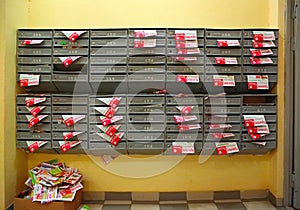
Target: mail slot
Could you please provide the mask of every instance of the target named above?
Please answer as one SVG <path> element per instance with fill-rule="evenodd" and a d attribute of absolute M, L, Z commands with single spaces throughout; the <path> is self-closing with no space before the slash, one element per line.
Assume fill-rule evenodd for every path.
<path fill-rule="evenodd" d="M 150 37 L 145 39 L 156 39 L 156 46 L 154 47 L 164 47 L 166 45 L 166 41 L 167 40 L 163 39 L 158 38 L 158 39 L 154 37 Z M 129 47 L 132 47 L 130 48 L 134 47 L 134 43 L 136 39 L 130 39 L 128 40 L 129 44 Z M 144 39 L 146 38 L 142 38 L 142 40 Z"/>
<path fill-rule="evenodd" d="M 164 82 L 165 80 L 165 74 L 132 74 L 128 75 L 128 81 L 135 81 L 152 82 Z"/>
<path fill-rule="evenodd" d="M 234 81 L 236 82 L 240 82 L 244 81 L 242 76 L 240 75 L 228 75 L 230 76 L 234 76 Z M 211 82 L 211 84 L 214 80 L 213 77 L 214 75 L 206 75 L 205 78 L 205 82 Z M 218 74 L 214 74 L 216 75 Z"/>
<path fill-rule="evenodd" d="M 89 119 L 90 124 L 100 124 L 100 125 L 102 124 L 101 120 L 99 116 L 91 115 L 90 114 Z M 118 121 L 112 124 L 125 124 L 126 122 L 126 116 L 123 116 L 123 119 Z"/>
<path fill-rule="evenodd" d="M 109 144 L 109 143 L 106 139 L 99 135 L 97 134 L 99 133 L 90 133 L 89 136 L 89 140 L 90 142 L 94 142 L 95 144 L 95 142 L 99 143 L 104 142 Z M 126 138 L 125 133 L 124 135 L 120 141 L 120 143 L 118 145 L 124 142 L 126 142 Z"/>
<path fill-rule="evenodd" d="M 38 65 L 45 64 L 51 64 L 51 59 L 52 61 L 51 57 L 18 57 L 17 60 L 18 64 L 34 64 Z"/>
<path fill-rule="evenodd" d="M 116 109 L 115 115 L 124 115 L 126 112 L 126 108 L 121 106 L 118 106 L 117 111 Z M 89 114 L 92 115 L 104 115 L 102 114 L 95 109 L 98 107 L 90 107 L 89 110 Z"/>
<path fill-rule="evenodd" d="M 168 55 L 172 56 L 176 55 L 179 56 L 183 55 L 178 53 L 179 49 L 173 48 L 168 48 L 167 52 L 168 54 Z M 202 47 L 198 48 L 200 52 L 198 53 L 199 52 L 195 53 L 188 53 L 188 52 L 185 54 L 184 53 L 184 57 L 186 55 L 192 56 L 204 55 L 204 49 L 205 48 Z M 194 50 L 192 49 L 188 49 L 188 48 L 185 50 L 189 51 L 190 50 Z"/>
<path fill-rule="evenodd" d="M 89 145 L 89 149 L 91 153 L 95 155 L 110 154 L 127 153 L 126 144 L 126 143 L 121 142 L 116 146 L 109 144 L 111 143 L 105 142 L 90 142 Z"/>
<path fill-rule="evenodd" d="M 51 140 L 51 133 L 35 133 L 27 132 L 17 131 L 17 139 L 29 139 L 27 140 L 31 139 L 43 141 L 44 140 Z"/>
<path fill-rule="evenodd" d="M 63 119 L 61 114 L 53 114 L 52 117 L 52 124 L 56 124 L 64 126 L 68 129 L 73 129 L 71 125 L 70 128 L 68 126 L 67 128 L 64 122 L 64 119 Z M 81 124 L 86 124 L 87 122 L 87 117 L 85 117 L 85 118 L 76 123 L 76 125 Z M 76 129 L 76 126 L 75 127 Z"/>
<path fill-rule="evenodd" d="M 72 82 L 86 82 L 88 79 L 88 75 L 83 74 L 85 73 L 79 74 L 79 72 L 76 74 L 58 74 L 62 72 L 55 72 L 53 75 L 52 81 L 53 81 L 57 82 L 55 81 Z"/>
<path fill-rule="evenodd" d="M 85 54 L 87 57 L 88 53 L 88 48 L 77 48 L 79 49 L 73 48 L 68 49 L 62 48 L 64 49 L 58 48 L 54 48 L 53 54 L 56 55 L 68 55 L 66 56 L 75 55 L 80 55 L 84 56 Z"/>
<path fill-rule="evenodd" d="M 147 122 L 156 123 L 160 123 L 164 122 L 163 116 L 162 114 L 160 115 L 136 115 L 131 114 L 128 118 L 128 122 L 133 123 L 149 123 Z"/>
<path fill-rule="evenodd" d="M 204 65 L 204 57 L 200 57 L 189 55 L 190 56 L 176 57 L 169 57 L 167 58 L 167 62 L 168 64 L 172 64 L 189 65 Z"/>
<path fill-rule="evenodd" d="M 142 131 L 144 132 L 131 133 L 130 131 L 127 135 L 127 139 L 130 141 L 138 140 L 141 141 L 164 141 L 164 136 L 163 132 L 148 132 Z"/>
<path fill-rule="evenodd" d="M 55 114 L 62 113 L 62 114 L 67 113 L 74 113 L 72 114 L 79 113 L 87 113 L 87 107 L 85 106 L 58 106 L 56 105 L 52 107 L 52 111 L 54 115 Z"/>
<path fill-rule="evenodd" d="M 243 42 L 243 46 L 247 48 L 253 48 L 253 40 L 244 40 Z M 275 46 L 271 47 L 268 46 L 268 47 L 265 48 L 267 49 L 271 48 L 273 51 L 273 49 L 278 47 L 278 40 L 274 40 L 271 42 L 273 42 Z"/>
<path fill-rule="evenodd" d="M 249 142 L 242 142 L 241 145 L 241 149 L 240 153 L 243 154 L 264 154 L 269 152 L 273 149 L 276 149 L 276 141 L 267 141 L 265 145 L 261 145 Z"/>
<path fill-rule="evenodd" d="M 205 68 L 205 72 L 208 74 L 220 74 L 218 73 L 223 74 L 239 74 L 241 73 L 241 69 L 243 69 L 239 66 L 206 66 Z"/>
<path fill-rule="evenodd" d="M 86 119 L 84 124 L 84 119 L 73 125 L 68 127 L 66 127 L 65 123 L 61 122 L 61 124 L 59 124 L 57 119 L 53 119 L 52 127 L 52 131 L 59 132 L 64 131 L 68 132 L 66 131 L 77 131 L 75 132 L 80 131 L 87 131 L 88 127 L 87 123 L 86 125 Z"/>
<path fill-rule="evenodd" d="M 51 39 L 52 37 L 52 31 L 50 30 L 18 30 L 18 38 L 31 39 L 49 38 Z"/>
<path fill-rule="evenodd" d="M 42 48 L 46 48 L 50 50 L 51 51 L 52 44 L 52 40 L 43 40 L 41 44 L 37 44 L 29 45 L 23 44 L 23 41 L 25 40 L 18 40 L 18 47 L 23 49 L 26 48 L 26 49 L 29 48 L 27 49 L 35 48 L 39 49 Z"/>
<path fill-rule="evenodd" d="M 77 31 L 86 31 L 86 32 L 80 35 L 77 39 L 88 38 L 89 38 L 89 30 L 81 29 L 75 29 L 73 30 L 65 30 L 59 31 L 61 30 L 55 30 L 54 33 L 54 38 L 64 38 L 68 39 L 62 31 L 70 31 L 68 32 Z"/>
<path fill-rule="evenodd" d="M 53 105 L 56 104 L 67 105 L 71 104 L 76 105 L 86 105 L 88 102 L 88 97 L 87 95 L 81 96 L 83 95 L 53 95 L 52 98 Z"/>
<path fill-rule="evenodd" d="M 205 128 L 205 132 L 208 133 L 215 133 L 230 132 L 239 133 L 241 130 L 241 125 L 239 124 L 227 124 L 231 126 L 232 127 L 226 128 L 214 129 L 210 129 L 210 124 L 206 124 L 204 128 Z M 218 123 L 214 123 L 214 125 L 218 125 Z"/>
<path fill-rule="evenodd" d="M 91 33 L 91 38 L 103 38 L 120 37 L 127 37 L 127 30 L 92 30 Z"/>
<path fill-rule="evenodd" d="M 254 141 L 276 141 L 276 133 L 272 133 L 268 134 L 257 139 Z M 242 134 L 242 141 L 253 141 L 253 139 L 251 138 L 249 134 Z"/>
<path fill-rule="evenodd" d="M 101 48 L 92 48 L 91 51 L 91 55 L 102 55 L 100 56 L 109 55 L 119 55 L 126 56 L 127 54 L 127 48 L 108 48 L 105 47 Z"/>
<path fill-rule="evenodd" d="M 169 48 L 174 47 L 175 49 L 176 45 L 176 40 L 174 39 L 169 38 L 168 41 L 168 46 Z M 204 39 L 202 38 L 198 39 L 197 40 L 198 46 L 200 47 L 204 46 Z"/>
<path fill-rule="evenodd" d="M 164 131 L 165 125 L 163 124 L 128 124 L 127 126 L 128 132 L 141 132 L 148 131 L 155 132 Z"/>
<path fill-rule="evenodd" d="M 165 66 L 129 66 L 128 68 L 128 72 L 131 73 L 164 73 L 165 71 Z"/>
<path fill-rule="evenodd" d="M 172 96 L 168 96 L 166 100 L 167 104 L 170 105 L 195 105 L 199 104 L 201 107 L 203 103 L 203 97 L 200 95 L 187 95 L 183 97 L 176 97 L 176 95 Z"/>
<path fill-rule="evenodd" d="M 244 29 L 243 32 L 243 37 L 247 39 L 253 39 L 253 31 L 265 31 L 274 32 L 275 38 L 278 39 L 278 30 L 271 29 L 273 30 L 267 29 Z"/>
<path fill-rule="evenodd" d="M 17 68 L 18 73 L 36 73 L 34 74 L 39 73 L 51 73 L 51 69 L 52 70 L 50 63 L 49 65 L 43 65 L 29 66 L 25 65 L 27 66 L 22 66 L 18 65 Z"/>
<path fill-rule="evenodd" d="M 46 97 L 46 100 L 43 102 L 38 103 L 37 105 L 40 106 L 44 106 L 51 105 L 51 97 L 49 95 L 37 94 L 18 94 L 17 97 L 16 102 L 18 105 L 22 105 L 25 106 L 26 104 L 26 98 L 42 98 Z"/>
<path fill-rule="evenodd" d="M 264 115 L 265 119 L 267 123 L 267 124 L 272 123 L 277 123 L 277 116 L 275 115 Z"/>
<path fill-rule="evenodd" d="M 221 40 L 230 40 L 235 41 L 235 40 L 239 42 L 240 46 L 229 46 L 224 48 L 228 49 L 230 49 L 228 48 L 232 49 L 242 46 L 242 42 L 240 38 L 235 39 L 229 38 L 231 39 L 226 39 L 222 38 L 224 39 L 206 39 L 205 43 L 206 47 L 209 47 L 206 49 L 214 49 L 210 47 L 213 47 L 221 49 L 219 48 L 218 44 L 218 41 Z"/>
<path fill-rule="evenodd" d="M 102 74 L 111 73 L 109 74 L 114 73 L 122 73 L 126 74 L 127 70 L 127 67 L 125 66 L 91 66 L 90 69 L 90 73 L 93 74 Z"/>
<path fill-rule="evenodd" d="M 216 62 L 215 57 L 206 57 L 205 61 L 207 65 L 217 65 Z M 237 57 L 236 60 L 237 60 L 237 64 L 230 64 L 230 66 L 235 65 L 240 65 L 241 63 L 241 58 Z"/>
<path fill-rule="evenodd" d="M 73 42 L 69 40 L 63 39 L 54 39 L 54 47 L 70 47 L 75 49 L 77 49 L 75 48 L 80 49 L 76 47 L 88 47 L 89 45 L 89 40 L 87 39 L 79 39 Z"/>
<path fill-rule="evenodd" d="M 159 154 L 163 152 L 164 147 L 164 143 L 162 142 L 128 142 L 128 153 L 131 154 Z"/>
<path fill-rule="evenodd" d="M 141 105 L 146 104 L 164 104 L 164 97 L 158 96 L 156 97 L 144 95 L 140 95 L 142 96 L 138 96 L 132 97 L 134 96 L 128 96 L 127 101 L 128 99 L 128 104 L 134 105 L 141 104 Z"/>
<path fill-rule="evenodd" d="M 99 129 L 101 128 L 98 128 L 96 124 L 94 124 L 90 123 L 89 126 L 89 132 L 92 133 L 103 132 Z M 126 125 L 122 125 L 118 128 L 118 132 L 126 132 Z"/>
<path fill-rule="evenodd" d="M 250 48 L 244 48 L 243 51 L 243 55 L 246 56 L 251 56 L 251 51 L 249 50 L 254 48 L 252 47 Z M 273 54 L 267 56 L 274 57 L 278 56 L 278 49 L 274 48 L 272 49 L 271 50 Z"/>
<path fill-rule="evenodd" d="M 241 56 L 242 54 L 242 50 L 240 49 L 234 49 L 228 48 L 224 49 L 218 48 L 206 48 L 206 54 L 208 55 L 225 56 Z"/>
<path fill-rule="evenodd" d="M 43 55 L 47 55 L 51 56 L 52 52 L 52 50 L 51 49 L 43 48 L 18 48 L 18 54 L 19 56 L 32 55 L 39 55 L 37 56 Z"/>
<path fill-rule="evenodd" d="M 222 114 L 226 113 L 231 114 L 240 114 L 241 108 L 239 107 L 221 107 L 216 106 L 212 107 L 205 107 L 205 114 L 217 114 L 221 113 Z"/>
<path fill-rule="evenodd" d="M 29 123 L 23 122 L 17 122 L 17 126 L 16 127 L 17 131 L 35 132 L 51 132 L 51 124 L 49 123 L 39 123 L 34 126 L 30 128 L 28 127 Z"/>
<path fill-rule="evenodd" d="M 29 121 L 26 116 L 27 115 L 20 115 L 18 114 L 16 118 L 17 122 L 26 122 L 27 124 L 28 125 L 29 125 Z M 48 116 L 41 121 L 41 123 L 50 123 L 51 121 L 51 117 L 50 115 Z M 29 114 L 28 114 L 28 115 L 32 116 Z"/>
<path fill-rule="evenodd" d="M 180 133 L 179 129 L 177 124 L 167 124 L 166 127 L 166 132 L 169 133 Z M 181 132 L 184 134 L 189 133 L 186 135 L 189 135 L 191 133 L 202 133 L 203 131 L 202 121 L 200 124 L 201 127 L 200 128 L 187 131 Z M 193 123 L 190 123 L 190 125 L 193 125 Z"/>
<path fill-rule="evenodd" d="M 244 94 L 243 97 L 243 104 L 246 106 L 265 105 L 263 106 L 276 106 L 277 98 L 278 97 L 274 94 Z"/>
<path fill-rule="evenodd" d="M 204 134 L 204 140 L 209 142 L 214 141 L 218 142 L 219 141 L 226 142 L 230 141 L 228 142 L 236 142 L 240 141 L 240 133 L 232 133 L 235 135 L 232 137 L 220 138 L 216 138 L 212 135 L 214 134 Z"/>
<path fill-rule="evenodd" d="M 75 136 L 67 140 L 67 141 L 71 141 L 78 140 L 87 141 L 88 137 L 87 138 L 87 133 L 82 133 L 80 134 Z M 63 132 L 53 132 L 52 134 L 52 138 L 54 141 L 59 140 L 64 141 L 64 136 Z"/>
<path fill-rule="evenodd" d="M 204 37 L 204 29 L 197 29 L 191 28 L 187 28 L 185 29 L 179 29 L 182 30 L 187 30 L 196 31 L 197 35 L 197 37 Z M 168 29 L 168 37 L 174 37 L 175 35 L 175 30 L 179 30 L 177 29 Z"/>
<path fill-rule="evenodd" d="M 126 80 L 126 75 L 96 75 L 98 76 L 94 75 L 91 77 L 90 78 L 90 82 L 100 82 L 98 83 L 103 82 L 125 82 Z"/>
<path fill-rule="evenodd" d="M 276 74 L 278 71 L 278 67 L 276 66 L 243 66 L 243 72 L 246 73 L 251 73 L 255 74 L 253 73 L 262 74 Z"/>
<path fill-rule="evenodd" d="M 165 57 L 163 56 L 154 56 L 150 57 L 149 56 L 145 57 L 131 57 L 128 59 L 128 63 L 131 64 L 145 64 L 143 65 L 150 64 L 164 64 L 165 62 Z"/>
<path fill-rule="evenodd" d="M 268 64 L 270 63 L 266 64 L 259 64 L 262 65 L 277 65 L 278 63 L 278 59 L 277 58 L 273 58 L 272 56 L 271 61 L 272 59 L 272 63 Z M 243 64 L 250 65 L 251 65 L 250 57 L 244 57 L 243 60 Z"/>
<path fill-rule="evenodd" d="M 241 98 L 239 97 L 233 98 L 235 97 L 225 97 L 227 98 L 221 97 L 208 97 L 206 101 L 205 99 L 205 104 L 206 106 L 215 105 L 223 105 L 227 106 L 234 105 L 240 106 L 241 104 Z"/>
<path fill-rule="evenodd" d="M 21 105 L 19 106 L 17 106 L 17 113 L 20 114 L 30 114 L 29 108 L 28 110 L 26 107 L 27 106 Z M 44 109 L 39 112 L 39 114 L 51 114 L 51 108 L 50 106 L 46 106 Z"/>
<path fill-rule="evenodd" d="M 112 38 L 108 39 L 94 39 L 92 38 L 91 42 L 91 46 L 94 47 L 101 47 L 99 46 L 104 47 L 126 47 L 127 45 L 127 39 L 120 38 L 110 39 Z"/>
<path fill-rule="evenodd" d="M 124 95 L 99 95 L 95 96 L 90 96 L 89 99 L 89 105 L 93 107 L 94 106 L 109 106 L 103 102 L 102 101 L 97 99 L 98 98 L 107 98 L 107 99 L 115 97 L 121 97 L 121 99 L 118 105 L 119 106 L 124 106 L 126 103 L 126 96 Z"/>
<path fill-rule="evenodd" d="M 166 53 L 166 52 L 165 48 L 159 47 L 155 47 L 157 48 L 130 48 L 129 50 L 129 54 L 130 56 L 139 55 L 143 55 L 156 54 L 160 54 L 165 55 Z"/>
<path fill-rule="evenodd" d="M 82 64 L 88 64 L 88 58 L 86 57 L 81 57 L 79 58 L 72 63 L 69 68 L 73 66 L 71 65 Z M 60 57 L 54 57 L 53 60 L 53 64 L 57 64 L 55 65 L 59 64 L 63 65 L 62 61 L 58 58 Z"/>
<path fill-rule="evenodd" d="M 203 135 L 204 134 L 195 132 L 193 133 L 167 133 L 166 136 L 166 141 L 185 141 L 189 142 L 198 141 L 202 141 L 203 139 Z"/>
<path fill-rule="evenodd" d="M 118 64 L 125 64 L 125 66 L 127 62 L 127 58 L 125 57 L 92 57 L 90 58 L 90 62 L 93 66 L 93 64 L 100 64 L 104 65 L 111 64 L 115 65 Z"/>
<path fill-rule="evenodd" d="M 166 33 L 166 31 L 164 30 L 148 29 L 134 29 L 137 30 L 155 30 L 157 33 L 157 35 L 155 36 L 152 37 L 165 37 Z M 131 37 L 135 37 L 134 32 L 134 30 L 129 30 L 128 34 L 130 38 Z"/>
<path fill-rule="evenodd" d="M 136 114 L 140 113 L 143 114 L 147 113 L 152 114 L 163 114 L 164 112 L 164 107 L 160 106 L 141 106 L 143 107 L 135 106 L 129 106 L 128 109 L 128 113 L 131 114 Z"/>
<path fill-rule="evenodd" d="M 277 111 L 277 107 L 275 106 L 268 106 L 259 105 L 255 106 L 243 106 L 243 113 L 276 113 Z"/>
<path fill-rule="evenodd" d="M 167 107 L 166 108 L 166 113 L 169 114 L 182 114 L 180 110 L 175 106 L 169 106 Z M 203 109 L 202 105 L 198 106 L 193 107 L 193 109 L 188 113 L 191 114 L 201 114 L 202 116 Z"/>
<path fill-rule="evenodd" d="M 219 113 L 216 117 L 216 115 L 205 115 L 204 118 L 204 122 L 207 123 L 239 123 L 241 120 L 240 115 L 235 115 L 237 116 L 231 115 L 221 114 L 220 116 Z"/>
<path fill-rule="evenodd" d="M 168 72 L 175 73 L 190 73 L 203 74 L 204 72 L 204 66 L 168 66 L 167 68 Z"/>
<path fill-rule="evenodd" d="M 242 31 L 240 30 L 216 30 L 206 29 L 206 37 L 209 38 L 241 38 L 242 36 Z"/>
<path fill-rule="evenodd" d="M 26 140 L 17 140 L 16 145 L 16 147 L 21 149 L 30 150 L 28 149 L 28 145 L 26 141 Z M 40 152 L 44 150 L 49 150 L 49 152 L 52 148 L 52 144 L 51 141 L 47 141 L 47 143 L 42 146 L 35 151 L 35 153 Z M 33 140 L 28 140 L 31 141 Z"/>

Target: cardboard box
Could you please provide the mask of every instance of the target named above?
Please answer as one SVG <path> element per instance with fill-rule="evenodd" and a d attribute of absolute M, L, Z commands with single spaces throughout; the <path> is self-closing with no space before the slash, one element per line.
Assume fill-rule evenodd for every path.
<path fill-rule="evenodd" d="M 82 190 L 78 190 L 80 191 L 77 191 L 76 195 L 73 201 L 71 202 L 54 202 L 46 204 L 42 204 L 39 202 L 33 202 L 29 200 L 25 199 L 17 198 L 14 199 L 14 209 L 17 210 L 77 210 L 81 204 L 82 200 Z"/>

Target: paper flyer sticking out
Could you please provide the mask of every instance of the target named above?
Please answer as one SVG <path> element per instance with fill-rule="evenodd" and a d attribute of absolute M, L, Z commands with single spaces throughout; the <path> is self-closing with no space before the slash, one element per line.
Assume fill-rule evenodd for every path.
<path fill-rule="evenodd" d="M 251 143 L 261 146 L 266 146 L 267 142 L 262 142 L 254 141 Z"/>
<path fill-rule="evenodd" d="M 237 65 L 238 63 L 237 58 L 233 57 L 215 57 L 215 64 L 220 65 Z"/>
<path fill-rule="evenodd" d="M 111 137 L 117 132 L 121 125 L 112 125 L 106 126 L 100 125 L 96 125 L 100 130 L 106 134 Z"/>
<path fill-rule="evenodd" d="M 156 47 L 156 39 L 135 39 L 134 42 L 134 48 L 149 48 Z"/>
<path fill-rule="evenodd" d="M 255 41 L 269 41 L 274 40 L 276 39 L 274 31 L 253 31 L 253 37 Z"/>
<path fill-rule="evenodd" d="M 240 46 L 240 42 L 237 40 L 217 40 L 217 43 L 218 47 L 236 47 Z"/>
<path fill-rule="evenodd" d="M 200 54 L 200 49 L 198 48 L 189 48 L 185 49 L 178 49 L 177 52 L 179 55 L 191 55 Z"/>
<path fill-rule="evenodd" d="M 25 101 L 27 107 L 38 104 L 39 103 L 45 102 L 46 101 L 46 97 L 41 97 L 37 98 L 33 97 L 27 97 L 26 96 Z"/>
<path fill-rule="evenodd" d="M 121 120 L 123 119 L 123 116 L 115 116 L 111 118 L 103 117 L 105 116 L 100 116 L 100 119 L 103 126 L 106 126 Z"/>
<path fill-rule="evenodd" d="M 260 65 L 269 64 L 273 64 L 273 62 L 271 58 L 265 58 L 267 57 L 261 58 L 256 57 L 252 57 L 251 56 L 250 61 L 252 65 Z"/>
<path fill-rule="evenodd" d="M 24 40 L 20 43 L 23 45 L 38 45 L 43 43 L 45 41 L 43 40 Z"/>
<path fill-rule="evenodd" d="M 21 87 L 24 87 L 35 86 L 39 85 L 40 79 L 40 75 L 28 74 L 20 74 L 20 76 L 19 83 Z"/>
<path fill-rule="evenodd" d="M 270 133 L 269 128 L 269 127 L 266 123 L 266 125 L 254 127 L 248 127 L 248 133 L 251 134 L 268 134 Z"/>
<path fill-rule="evenodd" d="M 118 133 L 117 133 L 111 137 L 107 135 L 104 133 L 97 133 L 99 136 L 109 142 L 111 142 L 109 143 L 115 146 L 118 145 L 119 141 L 121 140 L 124 135 L 124 132 L 120 132 Z"/>
<path fill-rule="evenodd" d="M 88 31 L 61 31 L 69 40 L 73 42 L 77 40 L 76 39 L 82 35 L 83 34 L 87 32 Z"/>
<path fill-rule="evenodd" d="M 199 75 L 177 75 L 177 82 L 190 83 L 199 83 L 200 79 L 199 81 Z"/>
<path fill-rule="evenodd" d="M 40 115 L 35 117 L 31 115 L 26 115 L 26 117 L 29 122 L 29 128 L 30 128 L 37 124 L 41 121 L 47 117 L 49 116 L 47 115 Z"/>
<path fill-rule="evenodd" d="M 247 75 L 248 87 L 249 90 L 257 90 L 261 89 L 268 90 L 269 88 L 269 86 L 268 75 Z"/>
<path fill-rule="evenodd" d="M 62 115 L 63 120 L 67 127 L 69 127 L 81 120 L 85 118 L 87 116 L 85 115 Z"/>
<path fill-rule="evenodd" d="M 176 40 L 176 48 L 197 48 L 198 46 L 198 41 L 196 40 L 187 41 L 181 40 Z"/>
<path fill-rule="evenodd" d="M 220 143 L 216 143 L 216 150 L 218 154 L 219 155 L 223 155 L 235 153 L 240 151 L 239 150 L 238 146 L 236 142 L 218 142 Z"/>
<path fill-rule="evenodd" d="M 276 46 L 274 42 L 272 41 L 254 41 L 253 39 L 253 47 L 256 48 L 267 48 L 274 47 Z"/>
<path fill-rule="evenodd" d="M 118 108 L 106 107 L 94 107 L 94 109 L 100 113 L 108 118 L 112 118 L 118 110 Z"/>
<path fill-rule="evenodd" d="M 269 134 L 250 134 L 250 136 L 252 140 L 256 140 L 261 138 Z"/>
<path fill-rule="evenodd" d="M 266 125 L 266 121 L 264 115 L 243 115 L 244 121 L 244 123 L 247 129 L 249 127 L 262 126 Z"/>
<path fill-rule="evenodd" d="M 216 139 L 220 139 L 233 137 L 236 136 L 232 133 L 212 133 L 213 138 Z"/>
<path fill-rule="evenodd" d="M 64 140 L 67 140 L 72 138 L 80 134 L 85 133 L 82 131 L 80 132 L 63 132 Z"/>
<path fill-rule="evenodd" d="M 26 141 L 26 143 L 30 152 L 32 153 L 38 149 L 39 148 L 48 143 L 48 141 Z"/>
<path fill-rule="evenodd" d="M 72 56 L 68 57 L 59 57 L 59 58 L 64 66 L 67 68 L 75 61 L 82 57 L 83 56 Z"/>
<path fill-rule="evenodd" d="M 179 132 L 181 132 L 193 130 L 199 129 L 201 128 L 200 124 L 181 124 L 177 126 L 179 127 L 178 128 Z"/>
<path fill-rule="evenodd" d="M 29 112 L 34 116 L 35 116 L 40 113 L 44 108 L 45 110 L 45 106 L 38 106 L 36 107 L 26 107 Z"/>
<path fill-rule="evenodd" d="M 209 129 L 213 130 L 224 129 L 228 129 L 232 127 L 230 124 L 210 124 L 209 127 Z"/>
<path fill-rule="evenodd" d="M 194 154 L 195 152 L 194 142 L 172 142 L 172 152 L 176 154 Z"/>
<path fill-rule="evenodd" d="M 235 79 L 233 75 L 213 75 L 213 83 L 215 87 L 226 87 L 226 86 L 230 87 L 234 87 L 235 85 Z"/>
<path fill-rule="evenodd" d="M 197 31 L 195 30 L 175 30 L 175 39 L 178 40 L 197 40 Z"/>
<path fill-rule="evenodd" d="M 71 149 L 72 148 L 73 148 L 78 145 L 81 144 L 82 141 L 60 141 L 58 142 L 63 153 L 64 152 L 65 152 Z"/>
<path fill-rule="evenodd" d="M 116 108 L 119 104 L 122 98 L 123 97 L 112 97 L 110 98 L 97 98 L 97 100 L 101 101 L 101 102 L 106 104 L 107 105 L 113 107 L 111 108 Z"/>
<path fill-rule="evenodd" d="M 194 107 L 195 106 L 176 106 L 176 107 L 179 111 L 185 115 L 189 114 L 192 110 Z"/>
<path fill-rule="evenodd" d="M 186 57 L 182 56 L 180 57 L 178 56 L 174 58 L 176 59 L 174 60 L 179 61 L 197 61 L 197 57 Z"/>
<path fill-rule="evenodd" d="M 264 56 L 273 55 L 273 51 L 270 49 L 250 49 L 250 52 L 253 57 L 259 57 Z"/>
<path fill-rule="evenodd" d="M 157 31 L 155 30 L 134 30 L 134 36 L 137 38 L 149 37 L 153 36 L 157 36 Z"/>
<path fill-rule="evenodd" d="M 188 116 L 174 115 L 174 119 L 177 124 L 184 122 L 187 122 L 197 120 L 197 116 L 195 115 Z"/>

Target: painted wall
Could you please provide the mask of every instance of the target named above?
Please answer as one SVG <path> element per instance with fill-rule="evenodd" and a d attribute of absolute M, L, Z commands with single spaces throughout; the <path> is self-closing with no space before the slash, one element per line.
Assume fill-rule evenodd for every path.
<path fill-rule="evenodd" d="M 278 13 L 277 6 L 274 0 L 229 0 L 225 1 L 213 0 L 208 1 L 202 0 L 188 0 L 183 2 L 178 0 L 157 0 L 147 1 L 131 0 L 127 1 L 119 0 L 104 1 L 90 0 L 83 1 L 61 0 L 46 1 L 30 0 L 28 4 L 28 26 L 34 28 L 82 28 L 97 27 L 101 28 L 126 27 L 207 27 L 225 28 L 262 27 L 277 27 Z M 271 188 L 273 193 L 278 197 L 282 197 L 282 175 L 272 176 L 282 169 L 281 158 L 282 151 L 282 133 L 279 133 L 279 150 L 271 155 L 256 156 L 213 157 L 201 165 L 197 163 L 198 157 L 187 157 L 175 167 L 169 171 L 157 176 L 139 179 L 126 178 L 111 174 L 100 168 L 86 156 L 68 155 L 59 156 L 60 160 L 64 161 L 69 165 L 80 168 L 85 177 L 85 191 L 158 191 L 209 190 L 260 189 Z M 136 166 L 130 162 L 126 156 L 118 159 L 106 167 L 112 170 L 118 168 L 125 173 L 145 171 L 149 171 L 163 160 L 150 161 L 145 164 Z M 28 164 L 29 168 L 41 161 L 51 159 L 58 155 L 29 154 Z M 283 124 L 281 123 L 278 130 L 283 129 Z M 284 83 L 280 79 L 280 87 Z M 280 92 L 283 98 L 282 88 Z M 283 77 L 283 72 L 279 73 Z"/>
<path fill-rule="evenodd" d="M 1 148 L 3 148 L 6 153 L 1 153 L 1 157 L 0 161 L 5 161 L 1 165 L 0 182 L 4 182 L 4 189 L 0 192 L 5 196 L 3 204 L 5 208 L 0 208 L 0 209 L 4 209 L 13 203 L 13 199 L 17 192 L 24 189 L 24 180 L 26 180 L 27 174 L 27 154 L 21 151 L 17 150 L 15 145 L 16 127 L 15 114 L 16 110 L 15 106 L 16 84 L 16 31 L 18 28 L 27 26 L 27 0 L 5 0 L 7 1 L 0 1 L 5 4 L 3 8 L 1 4 L 1 12 L 4 17 L 1 17 L 1 29 L 3 26 L 4 34 L 4 40 L 1 38 L 4 42 L 4 46 L 1 46 L 1 51 L 4 56 L 4 65 L 1 65 L 0 69 L 1 75 L 0 92 L 1 90 L 0 107 L 1 112 L 0 121 L 1 125 L 0 128 Z"/>

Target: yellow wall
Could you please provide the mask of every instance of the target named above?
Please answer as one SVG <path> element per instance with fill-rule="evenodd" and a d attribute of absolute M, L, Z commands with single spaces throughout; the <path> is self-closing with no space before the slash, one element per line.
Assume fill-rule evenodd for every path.
<path fill-rule="evenodd" d="M 16 79 L 16 30 L 20 27 L 27 27 L 27 0 L 9 0 L 1 2 L 5 3 L 5 7 L 0 7 L 4 12 L 5 18 L 0 19 L 4 21 L 3 24 L 4 36 L 4 46 L 0 47 L 4 54 L 4 65 L 1 70 L 1 80 L 6 81 L 0 83 L 2 97 L 0 103 L 0 110 L 3 110 L 4 119 L 1 115 L 1 133 L 0 137 L 3 142 L 1 145 L 5 151 L 4 156 L 4 165 L 3 163 L 4 174 L 0 174 L 0 178 L 1 182 L 4 182 L 4 190 L 0 193 L 5 195 L 5 208 L 12 204 L 13 198 L 19 191 L 24 189 L 24 180 L 26 180 L 27 174 L 27 154 L 16 149 L 16 145 L 15 141 L 16 131 L 15 111 Z"/>

